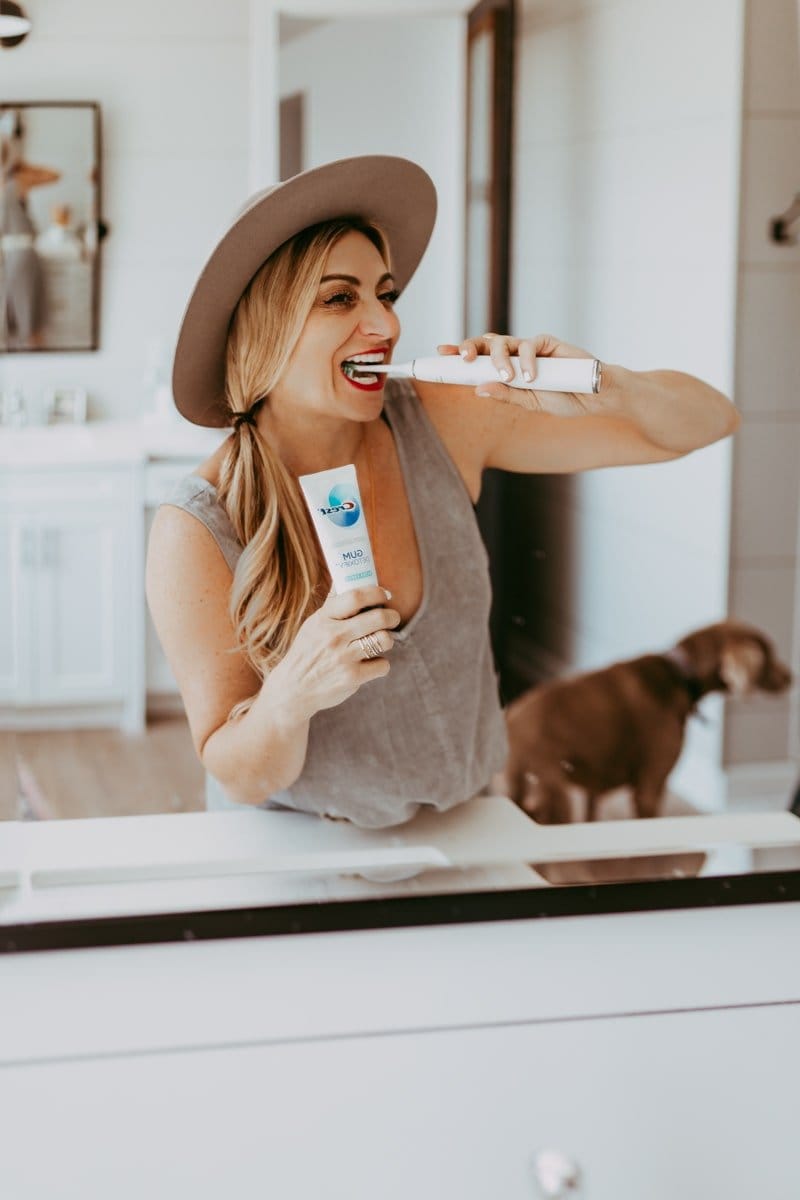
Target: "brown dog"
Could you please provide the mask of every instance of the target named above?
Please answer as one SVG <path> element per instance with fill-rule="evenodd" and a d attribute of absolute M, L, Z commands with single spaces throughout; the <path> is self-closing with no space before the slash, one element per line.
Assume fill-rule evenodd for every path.
<path fill-rule="evenodd" d="M 666 781 L 681 752 L 686 722 L 703 696 L 716 690 L 741 697 L 756 691 L 783 692 L 791 682 L 791 672 L 780 662 L 769 639 L 757 629 L 732 619 L 699 629 L 680 640 L 673 649 L 619 662 L 603 669 L 545 683 L 526 692 L 506 709 L 510 746 L 503 790 L 540 823 L 566 823 L 572 819 L 571 795 L 577 786 L 587 795 L 587 820 L 595 820 L 597 798 L 615 788 L 630 787 L 637 816 L 651 817 L 659 814 Z"/>

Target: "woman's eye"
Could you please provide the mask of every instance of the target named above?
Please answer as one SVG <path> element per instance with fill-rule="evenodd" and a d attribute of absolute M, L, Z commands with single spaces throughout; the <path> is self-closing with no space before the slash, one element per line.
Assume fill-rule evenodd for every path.
<path fill-rule="evenodd" d="M 324 303 L 327 305 L 333 305 L 343 301 L 348 301 L 352 300 L 352 295 L 349 293 L 339 293 L 327 299 Z"/>
<path fill-rule="evenodd" d="M 352 293 L 346 292 L 341 292 L 330 297 L 324 301 L 325 306 L 337 306 L 342 303 L 348 303 L 353 302 L 355 298 Z M 399 297 L 400 293 L 397 289 L 393 289 L 381 294 L 380 298 L 391 303 L 395 303 Z"/>

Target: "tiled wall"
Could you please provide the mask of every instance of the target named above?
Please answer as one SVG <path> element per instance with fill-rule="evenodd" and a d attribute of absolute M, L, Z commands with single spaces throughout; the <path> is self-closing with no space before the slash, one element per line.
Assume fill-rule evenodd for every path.
<path fill-rule="evenodd" d="M 86 386 L 93 416 L 138 417 L 145 402 L 145 361 L 153 339 L 163 338 L 170 358 L 179 323 L 194 280 L 215 242 L 250 190 L 249 0 L 226 0 L 224 10 L 213 0 L 141 0 L 127 4 L 93 0 L 38 0 L 28 8 L 35 27 L 25 42 L 12 51 L 1 51 L 0 94 L 4 100 L 95 100 L 101 103 L 103 126 L 103 215 L 111 230 L 103 246 L 102 270 L 101 351 L 93 353 L 7 355 L 0 360 L 0 382 L 34 393 L 47 386 Z"/>
<path fill-rule="evenodd" d="M 733 385 L 743 33 L 742 0 L 574 0 L 521 0 L 514 164 L 512 324 L 515 332 L 550 332 L 605 359 L 636 369 L 671 368 L 691 372 L 731 395 Z M 515 641 L 521 656 L 549 670 L 572 671 L 666 647 L 691 629 L 722 617 L 727 609 L 731 444 L 728 440 L 672 463 L 590 471 L 579 475 L 513 481 L 526 532 L 518 547 L 523 581 L 517 597 Z M 722 804 L 722 706 L 712 697 L 704 703 L 708 724 L 692 723 L 681 771 L 672 782 L 704 804 Z"/>
<path fill-rule="evenodd" d="M 778 246 L 769 238 L 769 220 L 787 208 L 800 188 L 800 69 L 797 0 L 747 0 L 738 311 L 736 348 L 736 398 L 744 419 L 735 443 L 731 543 L 730 610 L 759 624 L 774 638 L 785 660 L 792 658 L 798 603 L 797 577 L 798 515 L 800 468 L 800 246 Z M 749 763 L 784 763 L 800 750 L 798 739 L 797 686 L 787 698 L 756 698 L 730 703 L 725 735 L 725 762 L 732 767 Z"/>

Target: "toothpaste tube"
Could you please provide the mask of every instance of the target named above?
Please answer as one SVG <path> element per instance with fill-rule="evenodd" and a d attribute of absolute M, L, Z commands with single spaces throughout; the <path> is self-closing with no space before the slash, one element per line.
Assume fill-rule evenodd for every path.
<path fill-rule="evenodd" d="M 371 546 L 354 464 L 343 466 L 298 477 L 298 481 L 311 516 L 333 584 L 334 592 L 340 594 L 354 588 L 378 584 Z"/>

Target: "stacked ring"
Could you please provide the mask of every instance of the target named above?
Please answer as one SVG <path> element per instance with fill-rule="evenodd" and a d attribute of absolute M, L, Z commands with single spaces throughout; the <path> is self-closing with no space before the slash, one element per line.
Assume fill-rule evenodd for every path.
<path fill-rule="evenodd" d="M 372 634 L 367 634 L 357 639 L 358 644 L 362 651 L 365 658 L 370 659 L 382 656 L 383 652 L 378 641 Z"/>

